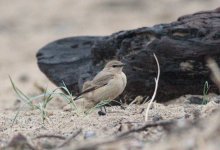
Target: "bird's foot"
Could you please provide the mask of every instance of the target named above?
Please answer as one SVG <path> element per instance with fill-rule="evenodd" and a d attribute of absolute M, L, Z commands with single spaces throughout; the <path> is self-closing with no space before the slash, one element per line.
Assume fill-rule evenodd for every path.
<path fill-rule="evenodd" d="M 98 111 L 99 116 L 103 116 L 106 115 L 106 112 L 100 111 Z"/>

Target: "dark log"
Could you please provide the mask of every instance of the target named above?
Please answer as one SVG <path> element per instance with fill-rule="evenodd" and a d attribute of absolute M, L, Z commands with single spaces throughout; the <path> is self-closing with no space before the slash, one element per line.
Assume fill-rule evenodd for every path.
<path fill-rule="evenodd" d="M 155 53 L 160 63 L 161 73 L 157 98 L 159 101 L 163 101 L 175 98 L 185 94 L 203 94 L 203 88 L 205 81 L 209 81 L 211 87 L 209 92 L 219 92 L 210 80 L 209 75 L 209 71 L 206 65 L 205 57 L 211 56 L 220 64 L 220 8 L 211 11 L 200 12 L 193 14 L 180 17 L 177 21 L 166 24 L 161 24 L 150 27 L 145 27 L 133 30 L 121 31 L 108 36 L 98 37 L 99 36 L 91 37 L 89 36 L 65 38 L 51 43 L 41 48 L 37 54 L 38 64 L 42 72 L 53 82 L 58 86 L 62 85 L 62 80 L 75 93 L 79 92 L 84 81 L 90 79 L 101 69 L 108 60 L 115 59 L 121 60 L 128 65 L 124 70 L 128 78 L 128 84 L 122 96 L 131 99 L 138 95 L 152 95 L 155 86 L 154 79 L 157 73 L 156 63 L 152 54 Z"/>

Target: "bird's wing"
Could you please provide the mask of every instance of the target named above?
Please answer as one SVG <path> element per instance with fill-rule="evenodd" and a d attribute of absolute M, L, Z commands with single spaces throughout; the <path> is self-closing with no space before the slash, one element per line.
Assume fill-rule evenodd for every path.
<path fill-rule="evenodd" d="M 84 82 L 82 89 L 82 91 L 84 91 L 90 87 L 92 83 L 91 81 L 88 81 Z"/>
<path fill-rule="evenodd" d="M 86 86 L 84 86 L 83 91 L 81 93 L 77 94 L 76 98 L 73 100 L 75 100 L 80 96 L 87 93 L 95 90 L 104 86 L 108 84 L 110 80 L 114 78 L 114 74 L 107 72 L 99 72 L 101 73 L 97 74 L 93 80 L 86 83 Z"/>
<path fill-rule="evenodd" d="M 92 84 L 96 86 L 103 86 L 109 83 L 109 81 L 113 79 L 114 78 L 114 74 L 110 72 L 99 72 L 101 73 L 97 74 L 97 76 L 94 76 L 96 77 L 92 80 Z"/>

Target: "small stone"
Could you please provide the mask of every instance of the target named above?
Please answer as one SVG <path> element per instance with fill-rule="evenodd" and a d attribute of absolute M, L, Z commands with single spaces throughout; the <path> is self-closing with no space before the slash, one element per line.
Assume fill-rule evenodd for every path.
<path fill-rule="evenodd" d="M 205 102 L 204 101 L 203 99 L 198 97 L 193 96 L 187 99 L 190 101 L 190 104 L 196 104 L 201 105 Z"/>
<path fill-rule="evenodd" d="M 86 131 L 84 134 L 84 139 L 88 139 L 92 138 L 96 136 L 96 133 L 93 131 Z"/>
<path fill-rule="evenodd" d="M 155 122 L 163 119 L 162 116 L 158 115 L 154 115 L 152 119 L 152 121 L 154 121 Z"/>
<path fill-rule="evenodd" d="M 70 105 L 67 105 L 63 107 L 63 110 L 66 111 L 71 111 L 72 109 Z"/>
<path fill-rule="evenodd" d="M 217 97 L 213 97 L 212 99 L 215 103 L 220 104 L 220 96 L 215 96 Z"/>
<path fill-rule="evenodd" d="M 143 101 L 143 96 L 137 96 L 134 100 L 135 103 L 137 104 L 141 104 Z"/>

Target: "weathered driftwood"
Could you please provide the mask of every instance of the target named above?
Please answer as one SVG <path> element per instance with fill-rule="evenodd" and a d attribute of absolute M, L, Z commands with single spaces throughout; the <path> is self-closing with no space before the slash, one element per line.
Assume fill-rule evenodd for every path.
<path fill-rule="evenodd" d="M 162 101 L 178 97 L 184 94 L 202 94 L 204 82 L 209 80 L 212 85 L 210 91 L 217 92 L 217 88 L 211 83 L 209 76 L 209 71 L 206 65 L 205 57 L 209 56 L 213 57 L 220 64 L 220 8 L 212 11 L 201 12 L 181 17 L 176 21 L 168 24 L 161 24 L 150 27 L 145 27 L 133 30 L 117 32 L 109 36 L 99 36 L 91 37 L 89 36 L 65 38 L 51 43 L 41 48 L 37 54 L 38 64 L 42 72 L 44 72 L 48 78 L 58 86 L 62 85 L 62 81 L 74 92 L 79 92 L 84 81 L 90 79 L 102 68 L 106 61 L 113 59 L 119 59 L 128 65 L 124 70 L 128 78 L 128 84 L 123 96 L 130 99 L 138 95 L 152 95 L 154 87 L 154 81 L 157 69 L 153 54 L 156 54 L 160 63 L 161 74 L 157 96 L 157 99 Z"/>

